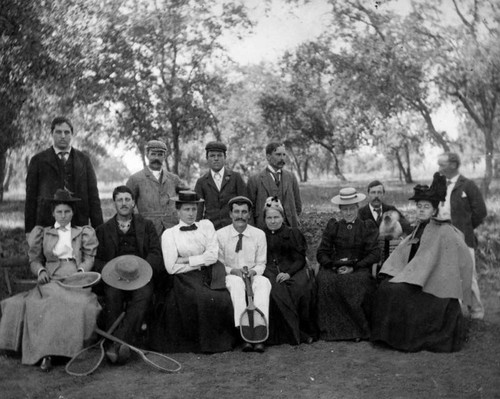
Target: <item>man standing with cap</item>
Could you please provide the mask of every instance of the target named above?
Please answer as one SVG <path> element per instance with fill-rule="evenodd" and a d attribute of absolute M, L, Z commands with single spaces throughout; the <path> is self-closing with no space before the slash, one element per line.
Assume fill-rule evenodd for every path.
<path fill-rule="evenodd" d="M 210 142 L 205 146 L 207 162 L 210 169 L 207 173 L 198 179 L 195 186 L 195 190 L 199 197 L 206 201 L 198 207 L 198 211 L 197 220 L 208 219 L 213 223 L 216 230 L 227 225 L 231 224 L 228 202 L 233 197 L 247 195 L 246 185 L 240 174 L 225 167 L 226 155 L 227 149 L 226 145 L 220 142 Z"/>
<path fill-rule="evenodd" d="M 142 170 L 132 175 L 128 180 L 126 184 L 131 190 L 135 198 L 138 210 L 141 215 L 153 222 L 159 237 L 164 229 L 174 226 L 178 221 L 174 202 L 169 199 L 175 196 L 178 191 L 185 188 L 185 185 L 178 176 L 168 171 L 163 167 L 166 157 L 166 144 L 158 140 L 150 140 L 146 146 L 146 156 L 149 164 Z"/>
<path fill-rule="evenodd" d="M 400 217 L 399 221 L 404 233 L 408 235 L 412 232 L 412 228 L 409 222 L 404 217 L 400 211 L 394 206 L 384 203 L 383 199 L 385 195 L 385 187 L 379 180 L 375 180 L 369 183 L 367 190 L 369 201 L 369 203 L 360 208 L 358 212 L 358 217 L 362 220 L 371 220 L 376 222 L 377 226 L 380 226 L 382 219 L 382 215 L 386 212 L 392 210 L 398 212 Z"/>
<path fill-rule="evenodd" d="M 240 196 L 231 199 L 228 203 L 232 224 L 222 228 L 217 231 L 219 246 L 219 260 L 226 268 L 226 286 L 230 293 L 234 309 L 234 321 L 237 328 L 240 324 L 240 318 L 246 307 L 245 285 L 243 279 L 243 267 L 247 265 L 252 282 L 255 306 L 263 312 L 268 323 L 269 309 L 269 299 L 271 288 L 271 284 L 267 278 L 262 275 L 266 267 L 267 253 L 267 245 L 264 231 L 247 224 L 251 216 L 253 204 L 248 198 Z M 253 345 L 246 341 L 243 347 L 243 351 L 251 351 L 264 352 L 265 348 L 262 343 Z"/>
<path fill-rule="evenodd" d="M 447 178 L 447 192 L 445 201 L 441 203 L 439 210 L 439 217 L 445 219 L 451 219 L 451 223 L 463 233 L 465 241 L 471 253 L 473 261 L 472 292 L 471 318 L 476 319 L 483 319 L 484 315 L 484 307 L 481 301 L 475 262 L 475 249 L 477 242 L 474 231 L 483 221 L 487 214 L 486 206 L 482 195 L 476 184 L 459 173 L 459 169 L 461 161 L 459 155 L 451 152 L 447 152 L 440 155 L 438 159 L 439 172 Z"/>
<path fill-rule="evenodd" d="M 122 312 L 126 303 L 126 314 L 120 326 L 115 331 L 114 335 L 128 343 L 132 343 L 136 339 L 151 301 L 153 290 L 151 266 L 156 273 L 162 270 L 162 259 L 160 242 L 153 223 L 138 214 L 134 214 L 135 201 L 132 191 L 126 186 L 119 186 L 113 190 L 113 200 L 116 211 L 116 215 L 95 230 L 99 243 L 94 267 L 96 271 L 102 271 L 102 277 L 105 284 L 104 290 L 105 296 L 105 314 L 106 328 L 108 329 Z M 113 362 L 123 363 L 128 359 L 127 347 L 113 344 L 107 351 L 108 358 Z"/>
<path fill-rule="evenodd" d="M 54 224 L 50 203 L 44 199 L 52 198 L 57 189 L 66 189 L 82 200 L 75 207 L 75 213 L 72 220 L 75 225 L 80 226 L 91 224 L 94 228 L 103 223 L 103 219 L 95 172 L 88 156 L 70 145 L 73 138 L 73 127 L 69 119 L 62 117 L 55 117 L 51 124 L 51 131 L 53 146 L 33 156 L 29 164 L 26 179 L 25 222 L 25 231 L 28 235 L 36 224 L 45 227 Z"/>
<path fill-rule="evenodd" d="M 260 228 L 264 228 L 265 224 L 263 214 L 264 205 L 268 197 L 278 197 L 283 205 L 285 215 L 284 216 L 285 224 L 291 227 L 298 227 L 299 223 L 298 218 L 302 210 L 302 206 L 298 182 L 293 173 L 283 170 L 285 164 L 286 154 L 285 147 L 282 143 L 272 142 L 266 146 L 266 157 L 269 165 L 261 172 L 251 177 L 248 182 L 248 188 L 249 198 L 255 205 L 254 224 Z"/>

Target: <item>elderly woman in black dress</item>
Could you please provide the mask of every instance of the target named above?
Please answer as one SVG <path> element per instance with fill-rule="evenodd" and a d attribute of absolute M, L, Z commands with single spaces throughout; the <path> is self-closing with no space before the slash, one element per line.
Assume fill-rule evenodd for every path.
<path fill-rule="evenodd" d="M 416 201 L 417 215 L 417 224 L 412 235 L 407 237 L 395 250 L 384 264 L 380 272 L 384 279 L 374 297 L 372 317 L 372 341 L 384 343 L 396 349 L 411 352 L 426 350 L 437 352 L 452 352 L 461 349 L 464 339 L 464 323 L 459 301 L 462 300 L 465 305 L 470 304 L 471 295 L 472 261 L 469 250 L 460 231 L 451 225 L 450 221 L 436 218 L 440 201 L 444 201 L 446 196 L 446 178 L 437 174 L 431 187 L 418 185 L 414 189 L 415 193 L 410 200 Z"/>
<path fill-rule="evenodd" d="M 270 280 L 272 287 L 271 293 L 269 323 L 270 331 L 268 343 L 273 344 L 281 344 L 286 343 L 296 345 L 302 342 L 311 343 L 315 337 L 314 318 L 312 314 L 314 309 L 313 302 L 314 296 L 313 292 L 314 282 L 307 267 L 306 256 L 307 243 L 302 233 L 296 228 L 287 227 L 284 223 L 284 209 L 278 197 L 269 197 L 266 201 L 263 211 L 267 244 L 267 260 L 264 275 Z"/>
<path fill-rule="evenodd" d="M 328 340 L 355 340 L 368 339 L 370 335 L 369 322 L 369 308 L 371 297 L 375 289 L 375 281 L 371 275 L 371 266 L 379 260 L 380 252 L 378 245 L 378 230 L 374 221 L 368 220 L 362 221 L 357 217 L 358 205 L 367 197 L 363 194 L 359 193 L 353 188 L 344 188 L 331 201 L 339 207 L 342 218 L 340 220 L 330 219 L 323 233 L 321 242 L 317 252 L 317 257 L 320 267 L 317 278 L 318 290 L 318 323 L 321 339 Z"/>

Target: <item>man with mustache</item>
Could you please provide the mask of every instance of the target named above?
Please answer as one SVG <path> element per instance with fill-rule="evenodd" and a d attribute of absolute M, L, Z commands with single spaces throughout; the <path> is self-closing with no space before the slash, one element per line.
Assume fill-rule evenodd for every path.
<path fill-rule="evenodd" d="M 95 172 L 89 157 L 82 152 L 72 147 L 71 143 L 74 136 L 73 127 L 69 119 L 65 117 L 57 117 L 52 120 L 51 127 L 51 133 L 53 145 L 49 148 L 33 156 L 29 164 L 26 180 L 25 219 L 25 231 L 28 235 L 35 225 L 46 226 L 53 225 L 55 221 L 52 215 L 50 202 L 44 199 L 53 197 L 55 192 L 59 189 L 66 189 L 82 200 L 75 204 L 75 213 L 71 222 L 78 226 L 84 226 L 90 223 L 94 228 L 103 223 L 103 219 Z"/>
<path fill-rule="evenodd" d="M 197 220 L 208 219 L 213 223 L 216 230 L 232 223 L 229 214 L 228 201 L 235 196 L 247 196 L 246 185 L 240 174 L 225 167 L 227 149 L 226 145 L 220 142 L 210 142 L 205 146 L 207 162 L 210 169 L 209 172 L 199 178 L 196 183 L 195 190 L 198 196 L 205 201 L 199 205 L 198 210 Z"/>
<path fill-rule="evenodd" d="M 154 224 L 159 237 L 165 229 L 172 227 L 178 223 L 177 213 L 175 209 L 175 203 L 169 199 L 173 197 L 181 190 L 186 189 L 186 186 L 177 175 L 167 171 L 163 166 L 165 161 L 167 148 L 165 143 L 159 140 L 151 140 L 146 145 L 146 157 L 148 161 L 148 165 L 142 170 L 132 175 L 128 180 L 126 184 L 131 190 L 134 195 L 138 211 L 145 218 L 151 220 Z"/>
<path fill-rule="evenodd" d="M 217 231 L 219 247 L 219 255 L 218 259 L 226 268 L 226 286 L 231 295 L 234 311 L 234 321 L 237 329 L 240 325 L 240 318 L 246 307 L 246 301 L 245 286 L 243 278 L 243 267 L 247 265 L 252 283 L 255 306 L 263 312 L 268 323 L 269 312 L 269 299 L 271 288 L 271 284 L 267 278 L 263 276 L 266 265 L 267 255 L 267 246 L 265 233 L 261 230 L 247 224 L 251 217 L 253 203 L 246 196 L 233 197 L 229 202 L 230 217 L 232 221 L 231 225 L 222 228 Z M 254 350 L 261 353 L 265 351 L 263 343 L 253 345 L 247 341 L 242 348 L 246 352 Z"/>
<path fill-rule="evenodd" d="M 399 213 L 400 217 L 399 222 L 405 234 L 410 234 L 412 230 L 410 223 L 405 219 L 401 212 L 391 205 L 384 203 L 383 199 L 385 196 L 385 187 L 379 180 L 375 180 L 369 183 L 367 190 L 369 201 L 369 203 L 358 209 L 358 217 L 362 220 L 372 220 L 376 222 L 377 226 L 380 226 L 382 220 L 382 216 L 385 212 L 393 210 Z"/>
<path fill-rule="evenodd" d="M 135 204 L 133 192 L 126 186 L 117 186 L 113 192 L 113 202 L 116 212 L 114 216 L 95 230 L 99 243 L 94 265 L 94 271 L 102 272 L 105 302 L 104 310 L 106 329 L 110 327 L 122 312 L 126 303 L 126 315 L 121 323 L 114 333 L 115 336 L 131 344 L 136 341 L 146 313 L 150 306 L 153 290 L 153 283 L 148 267 L 131 263 L 111 263 L 112 260 L 123 255 L 134 255 L 145 260 L 152 267 L 155 278 L 163 269 L 163 265 L 160 241 L 152 222 L 134 213 Z M 107 356 L 112 363 L 125 363 L 130 354 L 126 346 L 110 345 L 107 349 Z M 128 273 L 128 277 L 119 279 L 120 273 L 124 275 Z M 111 272 L 107 273 L 106 269 L 111 267 Z M 111 277 L 110 281 L 106 276 Z"/>
<path fill-rule="evenodd" d="M 276 197 L 280 199 L 284 209 L 284 220 L 285 224 L 291 227 L 298 227 L 299 223 L 298 218 L 302 210 L 302 206 L 298 182 L 294 174 L 283 169 L 287 158 L 285 147 L 282 143 L 272 142 L 266 146 L 266 156 L 268 163 L 267 167 L 259 173 L 251 177 L 248 182 L 248 188 L 249 198 L 255 205 L 254 224 L 261 229 L 265 227 L 263 211 L 267 197 Z"/>

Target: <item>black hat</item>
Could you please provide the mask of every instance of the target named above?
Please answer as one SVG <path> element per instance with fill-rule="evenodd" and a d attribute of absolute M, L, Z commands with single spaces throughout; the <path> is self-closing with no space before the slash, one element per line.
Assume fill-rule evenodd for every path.
<path fill-rule="evenodd" d="M 217 151 L 226 153 L 227 151 L 227 146 L 221 142 L 217 141 L 213 141 L 206 144 L 205 150 L 208 152 L 209 151 Z"/>
<path fill-rule="evenodd" d="M 204 202 L 204 199 L 200 199 L 197 194 L 196 192 L 192 191 L 184 190 L 186 191 L 179 191 L 178 196 L 171 199 L 177 203 L 197 203 Z"/>
<path fill-rule="evenodd" d="M 53 198 L 47 199 L 48 202 L 55 203 L 71 203 L 76 202 L 81 200 L 80 198 L 74 197 L 73 197 L 71 192 L 65 189 L 58 189 L 54 194 Z"/>
<path fill-rule="evenodd" d="M 418 185 L 414 187 L 414 194 L 409 200 L 419 201 L 424 200 L 436 203 L 446 200 L 446 193 L 447 187 L 446 182 L 446 178 L 438 172 L 436 172 L 433 177 L 433 181 L 430 187 L 427 185 Z"/>

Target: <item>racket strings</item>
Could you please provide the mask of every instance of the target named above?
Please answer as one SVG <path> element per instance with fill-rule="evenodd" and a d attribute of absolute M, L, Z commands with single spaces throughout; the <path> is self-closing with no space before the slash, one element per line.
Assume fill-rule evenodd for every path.
<path fill-rule="evenodd" d="M 66 365 L 65 369 L 67 373 L 71 375 L 82 376 L 87 375 L 93 372 L 100 364 L 102 360 L 103 354 L 99 347 L 92 347 L 84 350 L 71 359 Z"/>
<path fill-rule="evenodd" d="M 144 355 L 143 359 L 152 366 L 163 371 L 170 372 L 178 372 L 181 368 L 181 364 L 172 358 L 171 358 L 166 355 L 160 353 L 147 351 L 143 351 L 143 355 Z"/>

